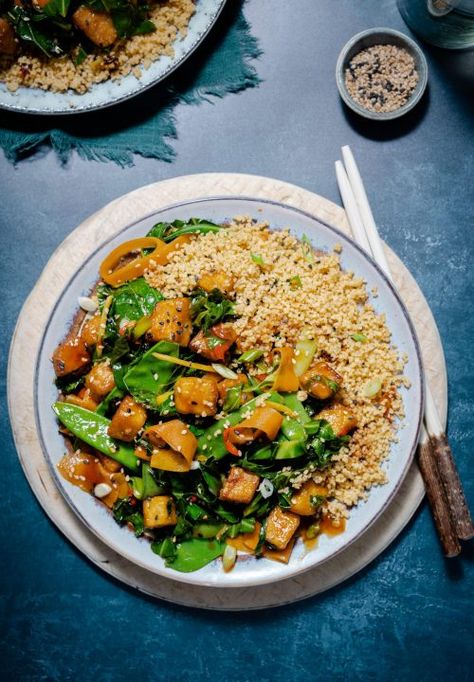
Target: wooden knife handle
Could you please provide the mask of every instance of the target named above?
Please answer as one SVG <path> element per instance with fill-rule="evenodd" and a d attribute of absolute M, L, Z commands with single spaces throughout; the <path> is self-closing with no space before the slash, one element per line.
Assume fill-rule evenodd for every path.
<path fill-rule="evenodd" d="M 462 485 L 446 435 L 443 433 L 439 436 L 429 436 L 430 441 L 433 449 L 440 476 L 450 508 L 457 537 L 463 540 L 468 540 L 474 537 L 474 527 Z"/>
<path fill-rule="evenodd" d="M 447 498 L 437 468 L 435 454 L 431 443 L 428 439 L 427 441 L 419 445 L 419 453 L 418 457 L 419 465 L 425 485 L 428 499 L 430 505 L 440 541 L 444 552 L 447 557 L 454 557 L 460 554 L 461 548 L 455 529 L 454 522 L 451 516 Z"/>

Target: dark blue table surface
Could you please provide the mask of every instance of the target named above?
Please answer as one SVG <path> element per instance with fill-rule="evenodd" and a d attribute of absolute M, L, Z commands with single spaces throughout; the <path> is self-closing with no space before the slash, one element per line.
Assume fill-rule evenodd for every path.
<path fill-rule="evenodd" d="M 473 292 L 474 76 L 474 52 L 451 54 L 425 47 L 430 69 L 429 93 L 412 118 L 381 129 L 354 118 L 343 109 L 334 83 L 334 69 L 339 49 L 353 34 L 370 26 L 388 26 L 407 31 L 392 0 L 249 0 L 245 10 L 264 51 L 257 68 L 264 81 L 259 88 L 199 106 L 180 106 L 177 110 L 179 138 L 175 144 L 177 159 L 171 164 L 138 158 L 133 169 L 82 161 L 76 155 L 65 168 L 46 150 L 14 168 L 1 158 L 0 247 L 2 305 L 1 344 L 1 411 L 3 490 L 1 534 L 1 669 L 6 680 L 206 680 L 210 678 L 269 681 L 329 678 L 340 680 L 466 680 L 474 678 L 473 619 L 473 550 L 468 546 L 462 559 L 443 560 L 426 503 L 398 539 L 371 566 L 335 590 L 293 606 L 260 613 L 224 614 L 185 609 L 143 597 L 100 572 L 72 547 L 43 514 L 21 472 L 10 432 L 5 399 L 5 371 L 8 346 L 20 308 L 54 249 L 77 224 L 112 199 L 142 185 L 177 175 L 207 171 L 238 171 L 278 177 L 340 202 L 332 164 L 348 142 L 356 153 L 382 235 L 411 269 L 429 300 L 443 339 L 449 375 L 449 435 L 470 500 L 474 506 L 472 386 Z"/>

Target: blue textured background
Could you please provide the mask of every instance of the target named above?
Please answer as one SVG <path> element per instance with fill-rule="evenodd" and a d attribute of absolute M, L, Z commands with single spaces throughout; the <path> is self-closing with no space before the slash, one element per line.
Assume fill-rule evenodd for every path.
<path fill-rule="evenodd" d="M 338 51 L 351 35 L 370 26 L 385 25 L 405 30 L 393 0 L 249 0 L 245 10 L 264 51 L 257 71 L 265 81 L 259 88 L 209 104 L 178 108 L 177 158 L 171 165 L 137 157 L 134 169 L 72 159 L 65 169 L 46 151 L 14 168 L 1 158 L 0 249 L 2 306 L 1 357 L 3 368 L 16 316 L 52 251 L 77 224 L 108 201 L 146 183 L 189 172 L 239 171 L 279 177 L 339 201 L 333 166 L 342 144 L 350 143 L 358 159 L 383 236 L 408 265 L 422 287 L 435 313 L 446 351 L 450 393 L 449 434 L 472 506 L 474 502 L 472 466 L 473 414 L 472 316 L 474 223 L 473 94 L 474 52 L 454 55 L 426 48 L 430 69 L 430 93 L 412 118 L 382 129 L 367 125 L 345 113 L 336 91 L 333 73 Z M 301 679 L 370 680 L 470 680 L 473 676 L 473 547 L 460 560 L 443 560 L 428 510 L 424 504 L 400 538 L 366 570 L 334 591 L 294 606 L 262 613 L 218 614 L 183 609 L 156 602 L 127 589 L 91 566 L 50 523 L 33 497 L 17 462 L 4 401 L 5 379 L 2 370 L 0 426 L 2 432 L 1 617 L 0 668 L 7 680 L 206 680 L 210 678 L 290 682 Z"/>

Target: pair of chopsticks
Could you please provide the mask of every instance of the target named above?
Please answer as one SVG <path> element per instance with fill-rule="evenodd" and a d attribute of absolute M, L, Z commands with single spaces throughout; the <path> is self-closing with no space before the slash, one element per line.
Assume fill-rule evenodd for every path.
<path fill-rule="evenodd" d="M 461 551 L 460 540 L 467 540 L 474 537 L 474 527 L 454 459 L 440 420 L 428 382 L 425 375 L 426 396 L 424 414 L 424 423 L 421 430 L 418 461 L 440 540 L 446 557 L 456 557 Z M 393 280 L 358 168 L 349 146 L 343 146 L 342 151 L 343 162 L 336 161 L 336 174 L 340 192 L 355 241 L 375 260 L 392 284 Z"/>

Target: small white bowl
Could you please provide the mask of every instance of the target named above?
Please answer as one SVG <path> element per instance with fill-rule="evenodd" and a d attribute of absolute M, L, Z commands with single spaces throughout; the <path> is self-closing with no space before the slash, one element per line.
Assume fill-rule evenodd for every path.
<path fill-rule="evenodd" d="M 338 58 L 336 68 L 336 80 L 340 95 L 347 106 L 359 115 L 372 120 L 392 120 L 402 116 L 415 107 L 422 97 L 425 91 L 428 79 L 428 68 L 425 56 L 420 48 L 412 39 L 400 32 L 392 29 L 382 28 L 372 28 L 359 33 L 350 39 L 343 48 Z M 376 112 L 367 109 L 353 99 L 347 89 L 345 82 L 345 73 L 353 57 L 364 49 L 377 45 L 388 45 L 404 48 L 412 56 L 415 62 L 415 67 L 419 75 L 419 80 L 411 96 L 404 105 L 390 112 Z"/>

